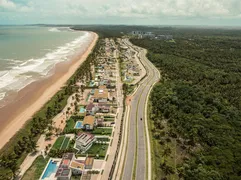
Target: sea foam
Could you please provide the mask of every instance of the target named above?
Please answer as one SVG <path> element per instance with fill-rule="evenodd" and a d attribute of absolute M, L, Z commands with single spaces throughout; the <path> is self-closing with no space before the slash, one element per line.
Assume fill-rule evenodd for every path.
<path fill-rule="evenodd" d="M 0 71 L 0 100 L 4 98 L 6 94 L 9 90 L 14 91 L 18 91 L 26 86 L 32 82 L 46 76 L 55 65 L 60 62 L 68 60 L 72 55 L 74 55 L 77 50 L 89 40 L 90 34 L 91 33 L 85 32 L 84 31 L 84 35 L 81 36 L 71 42 L 67 43 L 64 45 L 57 48 L 53 51 L 48 53 L 43 57 L 35 59 L 30 59 L 24 62 L 22 61 L 17 61 L 16 59 L 17 64 L 8 71 Z"/>
<path fill-rule="evenodd" d="M 52 32 L 62 32 L 57 28 L 50 28 L 49 31 Z"/>
<path fill-rule="evenodd" d="M 2 100 L 5 96 L 6 92 L 2 92 L 4 93 L 0 93 L 0 100 Z"/>
<path fill-rule="evenodd" d="M 53 27 L 55 28 L 50 28 L 49 31 L 52 32 L 62 32 L 66 31 L 69 32 L 69 31 L 73 32 L 75 30 L 70 29 L 72 28 L 66 27 L 57 27 L 59 28 Z"/>

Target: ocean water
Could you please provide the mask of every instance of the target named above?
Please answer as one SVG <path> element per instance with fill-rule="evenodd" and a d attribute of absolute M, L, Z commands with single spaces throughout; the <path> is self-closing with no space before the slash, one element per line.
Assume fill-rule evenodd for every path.
<path fill-rule="evenodd" d="M 55 66 L 57 62 L 67 61 L 88 42 L 90 37 L 90 33 L 84 32 L 74 31 L 67 27 L 56 28 L 54 27 L 21 26 L 20 26 L 0 26 L 0 101 L 11 92 L 16 92 L 32 82 L 49 75 L 50 70 Z"/>

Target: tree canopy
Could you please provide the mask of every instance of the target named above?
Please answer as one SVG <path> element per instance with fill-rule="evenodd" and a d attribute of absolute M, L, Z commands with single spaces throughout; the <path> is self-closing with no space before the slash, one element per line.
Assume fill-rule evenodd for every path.
<path fill-rule="evenodd" d="M 134 44 L 148 49 L 148 58 L 152 62 L 160 69 L 162 76 L 162 81 L 155 86 L 151 94 L 150 100 L 152 105 L 151 112 L 151 119 L 154 124 L 153 134 L 160 134 L 153 137 L 161 143 L 161 137 L 160 133 L 163 128 L 163 121 L 166 121 L 170 131 L 180 137 L 186 140 L 187 144 L 193 147 L 189 154 L 189 158 L 184 159 L 176 172 L 185 179 L 195 180 L 196 179 L 241 179 L 241 173 L 241 89 L 241 33 L 236 31 L 225 30 L 216 30 L 217 32 L 203 30 L 189 30 L 190 34 L 180 31 L 180 35 L 176 35 L 175 42 L 144 39 L 131 39 Z M 165 169 L 160 161 L 160 168 Z"/>

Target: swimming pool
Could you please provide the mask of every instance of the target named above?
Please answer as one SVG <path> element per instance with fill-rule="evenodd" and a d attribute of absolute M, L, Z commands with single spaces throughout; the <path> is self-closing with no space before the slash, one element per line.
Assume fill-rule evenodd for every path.
<path fill-rule="evenodd" d="M 44 180 L 44 179 L 49 177 L 52 175 L 50 174 L 55 174 L 57 170 L 57 163 L 51 160 L 50 160 L 48 165 L 41 179 Z"/>
<path fill-rule="evenodd" d="M 79 129 L 83 128 L 82 121 L 77 121 L 75 127 L 75 129 Z"/>
<path fill-rule="evenodd" d="M 85 108 L 84 107 L 80 107 L 80 111 L 78 112 L 82 113 L 85 113 Z"/>
<path fill-rule="evenodd" d="M 89 84 L 90 87 L 93 87 L 95 84 L 96 83 L 91 81 Z"/>

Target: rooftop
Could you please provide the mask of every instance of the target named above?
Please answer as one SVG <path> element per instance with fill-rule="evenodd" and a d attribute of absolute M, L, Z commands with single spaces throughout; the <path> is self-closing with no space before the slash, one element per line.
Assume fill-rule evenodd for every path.
<path fill-rule="evenodd" d="M 85 161 L 85 165 L 90 167 L 86 167 L 89 168 L 91 169 L 93 165 L 94 161 L 94 158 L 92 157 L 87 157 Z"/>
<path fill-rule="evenodd" d="M 70 167 L 76 169 L 83 170 L 85 167 L 84 161 L 74 160 L 73 160 L 70 165 Z"/>
<path fill-rule="evenodd" d="M 95 120 L 94 116 L 85 116 L 84 118 L 83 125 L 87 124 L 94 125 Z"/>
<path fill-rule="evenodd" d="M 91 142 L 95 139 L 95 136 L 89 133 L 82 132 L 82 134 L 81 132 L 76 140 L 77 141 L 84 145 L 86 145 Z"/>
<path fill-rule="evenodd" d="M 94 97 L 97 98 L 108 98 L 108 90 L 106 89 L 96 89 L 94 93 Z"/>
<path fill-rule="evenodd" d="M 71 174 L 69 167 L 70 163 L 72 160 L 74 156 L 74 154 L 72 153 L 68 153 L 64 154 L 61 162 L 59 167 L 58 168 L 57 173 L 56 171 L 55 177 L 68 177 L 69 175 L 70 172 Z"/>
<path fill-rule="evenodd" d="M 93 107 L 94 107 L 96 106 L 92 103 L 91 103 L 86 106 L 86 110 L 87 110 L 91 111 Z"/>
<path fill-rule="evenodd" d="M 100 87 L 99 85 L 99 90 L 103 90 L 107 89 L 105 85 L 101 85 Z M 104 81 L 105 81 L 105 80 L 104 79 Z"/>

